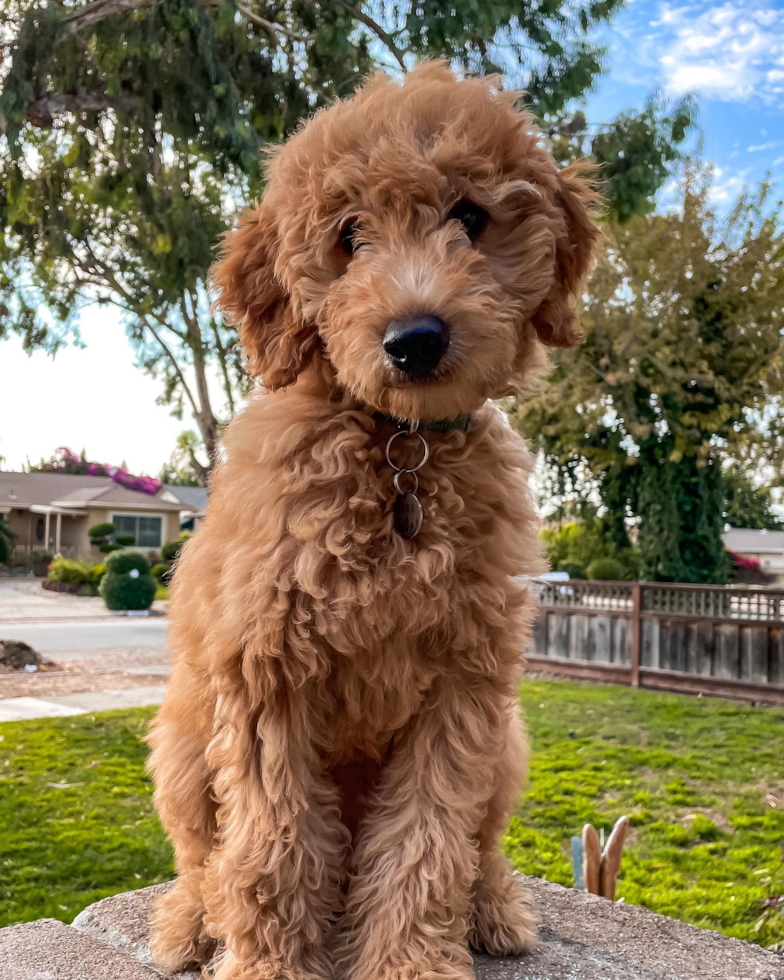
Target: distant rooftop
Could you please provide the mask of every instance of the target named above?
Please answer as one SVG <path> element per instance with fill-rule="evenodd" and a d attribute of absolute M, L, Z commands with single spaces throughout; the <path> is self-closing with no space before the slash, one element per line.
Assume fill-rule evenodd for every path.
<path fill-rule="evenodd" d="M 749 552 L 754 553 L 768 553 L 784 554 L 784 531 L 775 531 L 739 528 L 731 528 L 722 535 L 725 546 L 730 550 L 741 554 Z"/>
<path fill-rule="evenodd" d="M 201 511 L 206 506 L 207 492 L 201 488 L 170 487 L 165 485 L 155 496 L 126 488 L 116 483 L 109 477 L 65 474 L 49 472 L 27 473 L 0 471 L 0 510 L 11 508 L 27 509 L 32 506 L 53 506 L 68 509 L 108 505 L 128 508 L 173 511 Z"/>

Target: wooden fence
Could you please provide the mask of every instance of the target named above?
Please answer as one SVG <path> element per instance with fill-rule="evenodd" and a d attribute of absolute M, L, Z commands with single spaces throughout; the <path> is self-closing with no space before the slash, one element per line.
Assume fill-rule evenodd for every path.
<path fill-rule="evenodd" d="M 673 691 L 710 694 L 784 705 L 784 589 L 753 586 L 702 586 L 649 583 L 573 581 L 538 583 L 540 611 L 527 655 L 530 667 L 569 676 Z"/>

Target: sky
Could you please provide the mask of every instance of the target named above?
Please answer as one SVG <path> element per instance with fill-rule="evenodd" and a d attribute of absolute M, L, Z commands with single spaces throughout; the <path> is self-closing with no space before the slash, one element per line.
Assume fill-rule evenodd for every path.
<path fill-rule="evenodd" d="M 601 124 L 627 108 L 640 105 L 655 88 L 672 99 L 693 92 L 699 99 L 699 124 L 705 158 L 715 165 L 713 200 L 717 207 L 728 207 L 745 185 L 753 187 L 769 177 L 784 192 L 784 0 L 690 0 L 678 3 L 658 0 L 630 0 L 627 8 L 601 34 L 608 48 L 607 71 L 589 97 L 587 112 L 590 124 Z M 160 384 L 137 368 L 119 317 L 106 307 L 89 307 L 80 326 L 85 349 L 67 348 L 53 359 L 40 352 L 27 356 L 16 338 L 0 342 L 0 455 L 6 470 L 50 454 L 59 446 L 86 450 L 90 459 L 115 465 L 124 460 L 133 472 L 157 474 L 173 449 L 178 433 L 194 424 L 172 418 L 168 408 L 156 404 Z"/>

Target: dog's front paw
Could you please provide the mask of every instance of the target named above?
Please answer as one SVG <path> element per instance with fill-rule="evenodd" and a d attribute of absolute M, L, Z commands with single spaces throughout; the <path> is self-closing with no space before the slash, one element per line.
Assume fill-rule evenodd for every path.
<path fill-rule="evenodd" d="M 466 946 L 462 944 L 454 944 L 431 951 L 421 949 L 411 950 L 400 949 L 384 960 L 366 958 L 349 974 L 350 980 L 474 980 L 474 975 L 471 957 Z"/>
<path fill-rule="evenodd" d="M 474 898 L 468 937 L 469 945 L 477 951 L 484 951 L 494 956 L 519 955 L 528 952 L 536 945 L 538 918 L 529 892 L 520 886 L 514 878 L 507 876 L 502 887 L 495 891 L 490 891 L 480 888 Z"/>
<path fill-rule="evenodd" d="M 209 937 L 203 922 L 203 906 L 193 900 L 188 888 L 179 880 L 172 889 L 159 902 L 152 919 L 152 927 L 149 944 L 151 953 L 156 964 L 167 971 L 177 972 L 191 966 L 202 966 L 210 960 L 215 948 L 215 941 Z"/>
<path fill-rule="evenodd" d="M 334 980 L 334 969 L 324 950 L 316 950 L 310 962 L 297 965 L 284 963 L 270 957 L 259 958 L 251 962 L 242 963 L 229 951 L 223 953 L 215 962 L 213 972 L 209 974 L 210 980 Z"/>

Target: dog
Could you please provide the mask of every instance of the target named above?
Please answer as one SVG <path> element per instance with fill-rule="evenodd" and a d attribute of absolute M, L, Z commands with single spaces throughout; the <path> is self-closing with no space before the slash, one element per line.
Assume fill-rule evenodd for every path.
<path fill-rule="evenodd" d="M 186 544 L 174 577 L 170 614 L 171 680 L 151 735 L 155 804 L 175 850 L 177 880 L 155 911 L 151 943 L 156 961 L 169 971 L 201 963 L 216 980 L 466 980 L 473 976 L 469 946 L 499 955 L 522 953 L 536 942 L 536 915 L 499 850 L 499 838 L 519 797 L 526 769 L 526 743 L 516 704 L 524 644 L 535 606 L 520 578 L 542 570 L 537 522 L 528 488 L 532 459 L 493 401 L 519 390 L 544 368 L 546 345 L 572 345 L 578 338 L 575 308 L 599 235 L 591 214 L 596 191 L 580 165 L 559 170 L 530 117 L 494 79 L 457 79 L 443 63 L 424 63 L 398 82 L 377 74 L 352 97 L 319 111 L 270 158 L 264 195 L 225 239 L 213 273 L 218 307 L 237 327 L 250 374 L 261 382 L 226 432 L 203 528 Z"/>

